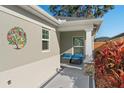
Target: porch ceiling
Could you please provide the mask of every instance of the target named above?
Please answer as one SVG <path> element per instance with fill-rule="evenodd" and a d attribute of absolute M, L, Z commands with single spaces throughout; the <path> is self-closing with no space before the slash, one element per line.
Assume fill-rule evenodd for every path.
<path fill-rule="evenodd" d="M 93 29 L 93 32 L 96 32 L 100 26 L 102 22 L 102 19 L 89 19 L 85 20 L 82 20 L 68 21 L 62 23 L 57 27 L 57 31 L 62 32 L 75 31 L 85 31 L 85 29 Z"/>

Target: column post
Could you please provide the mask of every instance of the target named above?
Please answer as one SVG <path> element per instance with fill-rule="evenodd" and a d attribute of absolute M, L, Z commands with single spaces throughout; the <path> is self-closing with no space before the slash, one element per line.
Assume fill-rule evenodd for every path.
<path fill-rule="evenodd" d="M 95 35 L 93 35 L 92 38 L 92 42 L 93 52 L 94 50 L 94 43 Z"/>
<path fill-rule="evenodd" d="M 91 28 L 89 29 L 85 29 L 86 34 L 85 43 L 85 56 L 84 63 L 91 63 L 91 61 L 93 58 L 93 46 L 92 33 L 93 29 Z"/>

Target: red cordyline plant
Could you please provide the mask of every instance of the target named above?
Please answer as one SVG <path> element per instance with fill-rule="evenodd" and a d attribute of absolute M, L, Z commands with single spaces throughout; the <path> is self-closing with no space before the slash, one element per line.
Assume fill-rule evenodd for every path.
<path fill-rule="evenodd" d="M 113 41 L 105 42 L 107 43 L 100 48 L 100 49 L 95 52 L 95 60 L 94 58 L 95 66 L 95 75 L 96 87 L 106 88 L 119 87 L 124 87 L 124 53 L 122 53 L 122 49 L 124 46 L 124 40 L 120 40 L 122 41 Z"/>

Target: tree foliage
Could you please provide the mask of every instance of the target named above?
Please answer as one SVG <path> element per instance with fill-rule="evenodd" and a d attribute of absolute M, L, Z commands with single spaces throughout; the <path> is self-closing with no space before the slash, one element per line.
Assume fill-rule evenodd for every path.
<path fill-rule="evenodd" d="M 103 17 L 105 13 L 106 13 L 110 10 L 114 9 L 114 6 L 110 5 L 52 5 L 49 7 L 51 14 L 52 12 L 54 16 L 58 16 L 71 17 L 77 17 L 92 18 L 96 18 Z"/>

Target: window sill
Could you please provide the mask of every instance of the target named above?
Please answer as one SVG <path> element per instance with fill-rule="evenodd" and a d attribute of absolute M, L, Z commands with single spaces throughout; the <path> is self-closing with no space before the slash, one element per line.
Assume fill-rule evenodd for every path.
<path fill-rule="evenodd" d="M 50 50 L 42 50 L 42 52 L 50 52 Z"/>

